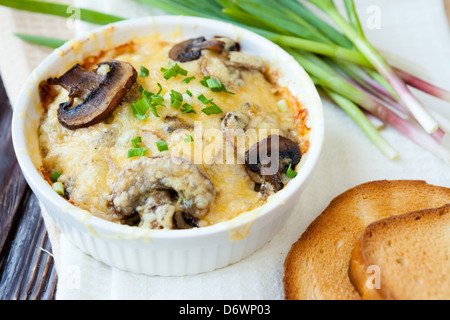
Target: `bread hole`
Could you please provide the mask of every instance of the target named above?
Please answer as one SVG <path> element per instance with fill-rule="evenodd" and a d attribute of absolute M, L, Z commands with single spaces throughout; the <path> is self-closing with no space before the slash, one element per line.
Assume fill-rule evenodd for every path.
<path fill-rule="evenodd" d="M 392 247 L 392 242 L 390 239 L 387 244 L 389 246 L 387 247 Z"/>
<path fill-rule="evenodd" d="M 416 217 L 415 220 L 416 221 L 420 220 L 422 218 L 420 217 Z"/>
<path fill-rule="evenodd" d="M 415 282 L 419 284 L 423 284 L 423 280 L 422 279 L 415 276 L 414 279 Z"/>
<path fill-rule="evenodd" d="M 402 266 L 402 267 L 406 266 L 406 259 L 403 257 L 399 257 L 396 259 L 396 263 Z"/>

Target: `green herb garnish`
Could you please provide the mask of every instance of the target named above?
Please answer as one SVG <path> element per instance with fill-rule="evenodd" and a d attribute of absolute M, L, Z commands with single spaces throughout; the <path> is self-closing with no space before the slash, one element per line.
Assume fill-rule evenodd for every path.
<path fill-rule="evenodd" d="M 194 76 L 190 77 L 188 77 L 183 80 L 182 82 L 188 84 L 192 81 L 196 79 L 196 77 Z"/>
<path fill-rule="evenodd" d="M 128 151 L 128 158 L 138 157 L 141 156 L 145 156 L 146 154 L 146 148 L 144 147 L 140 147 L 142 148 L 135 148 Z"/>
<path fill-rule="evenodd" d="M 175 109 L 179 109 L 181 106 L 184 100 L 183 95 L 179 92 L 176 91 L 172 89 L 170 94 L 171 98 L 171 106 L 175 108 Z"/>
<path fill-rule="evenodd" d="M 196 112 L 193 107 L 192 105 L 185 103 L 181 108 L 181 112 L 187 114 L 191 113 L 196 114 Z"/>
<path fill-rule="evenodd" d="M 156 142 L 157 147 L 160 152 L 166 151 L 169 150 L 167 143 L 164 141 L 158 141 L 160 142 Z"/>
<path fill-rule="evenodd" d="M 157 83 L 157 85 L 159 88 L 159 90 L 157 94 L 156 93 L 157 96 L 161 94 L 163 89 L 160 83 Z"/>
<path fill-rule="evenodd" d="M 200 82 L 202 85 L 208 88 L 212 91 L 218 93 L 223 92 L 234 95 L 235 94 L 227 90 L 225 86 L 220 80 L 218 77 L 214 78 L 213 78 L 209 76 L 205 76 Z"/>
<path fill-rule="evenodd" d="M 60 173 L 59 175 L 59 173 L 55 171 L 52 175 L 51 177 L 51 181 L 54 183 L 56 183 L 61 175 Z"/>
<path fill-rule="evenodd" d="M 129 150 L 128 153 L 128 158 L 136 157 L 141 156 L 145 156 L 146 152 L 146 148 L 142 147 L 141 148 L 142 138 L 139 136 L 138 136 L 131 141 L 133 146 L 133 149 Z"/>
<path fill-rule="evenodd" d="M 288 169 L 286 174 L 290 179 L 294 179 L 298 174 L 296 171 L 292 170 L 292 165 L 291 163 Z"/>
<path fill-rule="evenodd" d="M 198 95 L 198 100 L 202 102 L 203 104 L 207 104 L 211 103 L 214 99 L 207 99 L 202 93 L 199 97 Z"/>
<path fill-rule="evenodd" d="M 130 104 L 130 108 L 133 113 L 138 120 L 143 120 L 147 118 L 147 112 L 151 107 L 150 100 L 143 92 L 141 99 Z"/>
<path fill-rule="evenodd" d="M 223 113 L 223 110 L 219 107 L 213 102 L 210 102 L 212 105 L 208 107 L 203 109 L 202 112 L 206 114 L 206 115 L 219 114 Z"/>
<path fill-rule="evenodd" d="M 161 72 L 162 72 L 165 74 L 163 75 L 164 79 L 168 80 L 173 77 L 177 77 L 180 74 L 187 77 L 188 71 L 182 68 L 177 64 L 173 65 L 171 64 L 173 63 L 169 62 L 169 69 L 163 68 L 161 68 Z"/>
<path fill-rule="evenodd" d="M 142 144 L 142 138 L 139 136 L 137 137 L 132 140 L 132 144 L 134 148 L 138 148 L 142 147 L 140 145 L 141 142 Z"/>
<path fill-rule="evenodd" d="M 159 83 L 160 90 L 157 95 L 153 94 L 152 92 L 148 91 L 141 86 L 139 90 L 141 91 L 141 99 L 131 104 L 130 107 L 133 113 L 139 120 L 143 120 L 147 118 L 147 113 L 150 109 L 155 117 L 159 117 L 156 107 L 159 106 L 165 106 L 163 102 L 164 102 L 164 97 L 160 95 L 162 88 Z"/>
<path fill-rule="evenodd" d="M 57 182 L 52 185 L 53 190 L 58 194 L 62 196 L 66 193 L 65 192 L 64 184 L 60 182 Z"/>
<path fill-rule="evenodd" d="M 191 143 L 194 142 L 194 137 L 193 139 L 192 135 L 186 134 L 186 138 L 183 140 L 187 143 Z"/>
<path fill-rule="evenodd" d="M 146 67 L 142 66 L 140 68 L 140 76 L 143 77 L 148 77 L 149 75 L 149 71 Z"/>

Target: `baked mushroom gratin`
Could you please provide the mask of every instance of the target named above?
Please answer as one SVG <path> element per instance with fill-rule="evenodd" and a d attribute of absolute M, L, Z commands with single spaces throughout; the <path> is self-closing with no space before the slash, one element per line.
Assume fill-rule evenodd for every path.
<path fill-rule="evenodd" d="M 239 43 L 227 37 L 184 39 L 164 39 L 159 35 L 152 35 L 85 59 L 72 67 L 65 73 L 41 83 L 41 100 L 45 113 L 39 129 L 39 139 L 43 162 L 42 173 L 56 192 L 75 205 L 109 221 L 142 228 L 155 229 L 186 229 L 204 227 L 232 219 L 245 212 L 260 207 L 297 175 L 297 167 L 309 147 L 307 121 L 307 113 L 287 89 L 278 85 L 278 74 L 265 59 L 241 52 Z"/>

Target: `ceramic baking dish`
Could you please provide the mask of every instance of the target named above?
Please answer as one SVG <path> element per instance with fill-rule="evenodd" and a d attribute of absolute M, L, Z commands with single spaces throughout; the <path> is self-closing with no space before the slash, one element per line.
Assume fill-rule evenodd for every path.
<path fill-rule="evenodd" d="M 51 218 L 66 237 L 85 253 L 109 265 L 123 270 L 150 275 L 169 276 L 193 275 L 225 267 L 241 260 L 262 247 L 275 236 L 288 218 L 308 183 L 321 153 L 324 137 L 324 117 L 320 98 L 312 81 L 300 65 L 286 52 L 271 42 L 251 32 L 226 23 L 202 18 L 169 16 L 158 16 L 124 21 L 101 28 L 86 36 L 69 42 L 51 54 L 32 74 L 26 83 L 18 99 L 13 116 L 13 142 L 18 160 L 27 182 L 47 210 Z M 188 230 L 152 231 L 117 224 L 100 219 L 81 209 L 77 208 L 55 193 L 39 172 L 42 162 L 38 141 L 38 129 L 43 113 L 40 102 L 38 85 L 41 81 L 64 73 L 73 65 L 88 56 L 129 42 L 136 37 L 147 36 L 154 32 L 165 34 L 182 33 L 183 38 L 187 39 L 202 36 L 208 38 L 218 35 L 230 37 L 240 42 L 243 52 L 265 57 L 281 76 L 279 83 L 288 88 L 308 112 L 308 119 L 310 148 L 298 167 L 298 176 L 260 208 L 243 214 L 235 219 L 208 227 Z"/>

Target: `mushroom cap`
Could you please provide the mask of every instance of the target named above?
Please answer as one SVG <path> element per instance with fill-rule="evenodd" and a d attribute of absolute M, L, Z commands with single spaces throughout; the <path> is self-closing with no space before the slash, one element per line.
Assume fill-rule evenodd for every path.
<path fill-rule="evenodd" d="M 137 77 L 137 72 L 131 64 L 124 62 L 114 60 L 99 64 L 99 66 L 107 66 L 109 70 L 104 76 L 96 72 L 88 70 L 77 64 L 65 74 L 56 80 L 56 83 L 60 85 L 69 92 L 69 100 L 61 105 L 58 111 L 58 118 L 61 124 L 65 127 L 72 130 L 88 127 L 101 122 L 110 116 L 119 105 L 136 81 Z M 84 102 L 74 106 L 76 98 Z"/>
<path fill-rule="evenodd" d="M 215 39 L 207 41 L 205 37 L 201 37 L 187 40 L 177 44 L 173 47 L 169 53 L 170 58 L 175 61 L 182 62 L 182 63 L 196 60 L 200 58 L 203 50 L 211 50 L 216 51 L 220 53 L 224 50 L 225 46 L 225 42 Z"/>
<path fill-rule="evenodd" d="M 300 162 L 302 157 L 301 150 L 298 144 L 287 138 L 276 135 L 272 135 L 258 142 L 249 149 L 246 154 L 245 164 L 246 168 L 253 180 L 258 183 L 264 182 L 272 185 L 275 191 L 278 191 L 282 189 L 282 185 L 280 175 L 287 172 L 290 165 L 293 170 Z"/>

